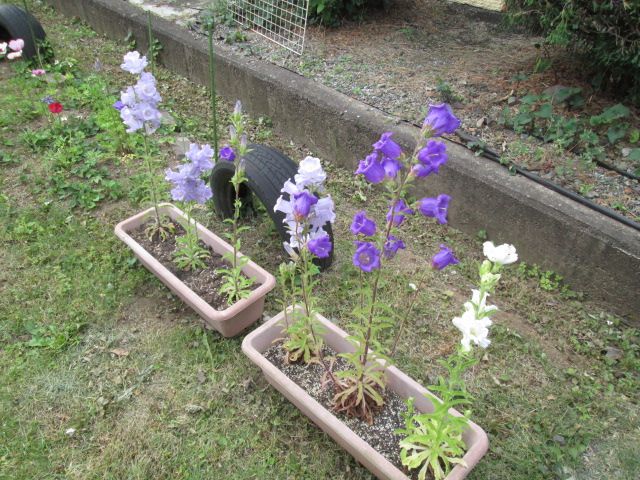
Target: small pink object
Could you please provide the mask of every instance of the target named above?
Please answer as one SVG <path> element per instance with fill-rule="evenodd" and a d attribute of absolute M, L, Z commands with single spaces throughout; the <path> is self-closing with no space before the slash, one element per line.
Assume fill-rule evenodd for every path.
<path fill-rule="evenodd" d="M 12 52 L 8 54 L 7 53 L 7 58 L 10 60 L 21 57 L 22 55 L 22 51 L 18 51 L 16 52 Z"/>
<path fill-rule="evenodd" d="M 32 76 L 35 77 L 45 75 L 46 71 L 43 69 L 35 69 L 31 71 Z"/>
<path fill-rule="evenodd" d="M 23 49 L 25 44 L 23 39 L 18 39 L 14 40 L 9 41 L 9 47 L 12 51 L 17 52 L 21 52 Z"/>

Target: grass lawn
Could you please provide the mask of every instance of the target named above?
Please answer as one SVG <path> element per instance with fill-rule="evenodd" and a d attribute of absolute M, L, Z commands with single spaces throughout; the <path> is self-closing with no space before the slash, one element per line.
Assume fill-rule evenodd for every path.
<path fill-rule="evenodd" d="M 112 103 L 133 78 L 118 68 L 129 47 L 99 36 L 88 28 L 34 2 L 34 12 L 44 25 L 59 60 L 46 78 L 33 78 L 21 63 L 0 63 L 0 472 L 2 479 L 149 479 L 368 479 L 372 476 L 271 387 L 240 351 L 241 338 L 227 339 L 203 329 L 200 319 L 146 271 L 112 232 L 115 223 L 148 206 L 142 144 L 126 134 Z M 640 477 L 639 332 L 562 283 L 557 275 L 522 263 L 508 269 L 493 299 L 500 308 L 492 328 L 492 344 L 468 376 L 467 384 L 475 399 L 472 419 L 489 433 L 491 448 L 469 479 L 628 479 Z M 406 232 L 409 248 L 394 259 L 382 290 L 398 312 L 409 303 L 408 283 L 424 276 L 426 284 L 399 347 L 398 366 L 426 386 L 441 372 L 436 360 L 453 351 L 460 338 L 450 319 L 459 314 L 477 275 L 483 240 L 417 218 Z M 318 289 L 331 300 L 322 305 L 325 316 L 345 325 L 355 302 L 351 293 L 359 277 L 351 265 L 350 219 L 357 210 L 382 205 L 381 193 L 368 188 L 348 172 L 323 159 L 329 174 L 327 185 L 337 204 L 335 263 L 323 276 Z M 165 198 L 169 198 L 162 171 L 179 163 L 185 141 L 210 142 L 207 91 L 159 67 L 156 77 L 170 121 L 154 135 L 153 156 Z M 244 252 L 273 273 L 283 258 L 278 237 L 264 214 L 245 220 L 251 229 L 244 241 Z M 310 152 L 270 132 L 271 119 L 255 118 L 251 120 L 250 141 L 273 145 L 298 160 Z M 447 243 L 462 261 L 458 266 L 437 273 L 430 269 L 427 262 L 440 243 Z M 198 219 L 216 233 L 228 228 L 208 208 L 197 211 Z M 40 99 L 49 94 L 64 104 L 64 113 L 54 118 Z M 269 316 L 281 310 L 277 294 L 270 295 L 267 306 Z M 220 103 L 223 125 L 233 105 Z"/>

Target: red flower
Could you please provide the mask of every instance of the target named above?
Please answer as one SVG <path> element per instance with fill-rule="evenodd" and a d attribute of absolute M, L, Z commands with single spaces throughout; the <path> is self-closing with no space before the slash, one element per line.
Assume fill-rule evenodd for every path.
<path fill-rule="evenodd" d="M 48 105 L 48 107 L 49 111 L 54 114 L 58 114 L 62 112 L 63 108 L 62 104 L 58 102 L 54 102 Z"/>

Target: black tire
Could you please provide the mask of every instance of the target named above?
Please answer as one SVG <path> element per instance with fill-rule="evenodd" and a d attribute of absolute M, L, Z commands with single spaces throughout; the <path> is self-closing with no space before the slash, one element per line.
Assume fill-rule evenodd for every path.
<path fill-rule="evenodd" d="M 277 150 L 263 145 L 252 144 L 248 146 L 251 151 L 245 156 L 245 170 L 247 182 L 241 186 L 240 195 L 244 208 L 251 204 L 254 196 L 263 204 L 284 243 L 290 239 L 283 221 L 286 216 L 281 212 L 275 212 L 274 207 L 281 194 L 281 190 L 286 180 L 293 179 L 297 172 L 298 166 L 294 161 Z M 230 218 L 233 214 L 234 190 L 230 180 L 234 172 L 234 166 L 232 162 L 219 161 L 212 170 L 210 182 L 213 193 L 213 200 L 216 211 L 224 218 Z M 329 267 L 333 259 L 333 250 L 328 257 L 323 259 L 317 259 L 315 263 L 322 269 Z M 327 224 L 325 228 L 334 245 L 331 225 Z"/>
<path fill-rule="evenodd" d="M 35 17 L 18 6 L 3 3 L 0 7 L 0 42 L 7 42 L 11 40 L 20 38 L 24 40 L 23 58 L 30 59 L 36 56 L 37 48 L 37 44 L 45 40 L 46 36 L 45 32 L 41 25 Z"/>

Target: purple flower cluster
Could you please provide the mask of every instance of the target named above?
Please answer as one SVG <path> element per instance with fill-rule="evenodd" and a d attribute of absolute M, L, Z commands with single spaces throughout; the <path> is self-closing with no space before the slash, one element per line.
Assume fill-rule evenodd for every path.
<path fill-rule="evenodd" d="M 327 258 L 332 250 L 331 240 L 324 228 L 327 223 L 334 223 L 335 217 L 333 201 L 329 195 L 320 197 L 308 188 L 314 187 L 316 193 L 324 188 L 322 184 L 326 176 L 317 158 L 307 157 L 301 163 L 294 183 L 289 178 L 280 192 L 287 195 L 288 200 L 285 199 L 285 195 L 281 195 L 274 206 L 274 211 L 279 211 L 285 214 L 284 222 L 287 226 L 290 237 L 289 242 L 285 243 L 285 249 L 290 252 L 305 246 L 314 255 L 319 258 Z"/>
<path fill-rule="evenodd" d="M 439 169 L 448 161 L 445 143 L 433 138 L 452 133 L 461 125 L 447 104 L 429 105 L 429 111 L 424 121 L 418 147 L 411 157 L 403 155 L 402 149 L 392 138 L 393 132 L 384 132 L 377 142 L 373 143 L 373 152 L 360 161 L 355 174 L 362 175 L 369 183 L 376 184 L 388 181 L 388 189 L 395 194 L 395 199 L 390 206 L 386 216 L 388 231 L 386 238 L 378 238 L 375 243 L 371 241 L 363 241 L 363 237 L 375 237 L 377 228 L 375 222 L 367 217 L 364 211 L 358 212 L 354 217 L 351 227 L 351 232 L 358 237 L 353 264 L 367 273 L 380 268 L 380 258 L 382 254 L 388 259 L 393 258 L 400 249 L 406 248 L 403 240 L 391 234 L 404 223 L 407 217 L 414 214 L 416 210 L 425 216 L 434 218 L 441 224 L 447 224 L 448 209 L 451 197 L 443 193 L 434 198 L 426 197 L 409 206 L 404 199 L 406 193 L 405 189 L 412 177 L 420 178 L 439 173 Z M 434 256 L 433 263 L 434 267 L 440 269 L 457 262 L 451 251 L 443 246 L 440 252 Z"/>
<path fill-rule="evenodd" d="M 120 103 L 116 102 L 113 107 L 120 111 L 120 116 L 127 128 L 127 133 L 133 133 L 144 127 L 147 134 L 153 133 L 160 125 L 161 115 L 157 107 L 161 99 L 156 87 L 156 80 L 151 73 L 143 71 L 147 64 L 146 56 L 140 57 L 139 52 L 130 52 L 125 55 L 121 68 L 130 73 L 140 75 L 136 85 L 130 86 L 121 93 Z"/>
<path fill-rule="evenodd" d="M 174 185 L 170 193 L 174 200 L 187 202 L 192 201 L 203 205 L 212 195 L 211 189 L 201 178 L 202 174 L 212 169 L 213 150 L 208 144 L 200 147 L 196 144 L 191 144 L 189 149 L 184 155 L 190 162 L 182 164 L 178 167 L 177 171 L 167 170 L 165 179 Z"/>
<path fill-rule="evenodd" d="M 384 132 L 377 142 L 373 144 L 374 151 L 363 160 L 360 161 L 356 174 L 362 174 L 368 182 L 375 184 L 379 183 L 388 178 L 396 178 L 399 172 L 402 168 L 402 163 L 400 160 L 402 153 L 401 147 L 391 139 L 393 132 Z"/>

